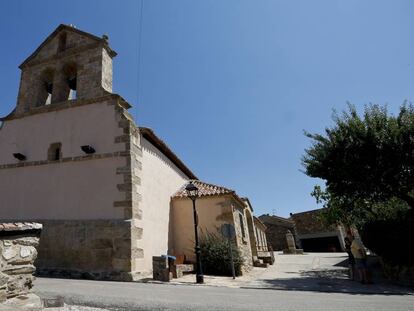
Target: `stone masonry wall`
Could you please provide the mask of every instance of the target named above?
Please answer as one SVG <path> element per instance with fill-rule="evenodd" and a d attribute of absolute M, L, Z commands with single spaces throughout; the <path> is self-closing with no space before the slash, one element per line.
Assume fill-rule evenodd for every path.
<path fill-rule="evenodd" d="M 295 224 L 297 235 L 309 234 L 325 232 L 330 232 L 338 230 L 335 225 L 329 225 L 331 226 L 325 224 L 320 217 L 321 213 L 321 210 L 314 210 L 300 213 L 292 214 L 291 217 Z"/>
<path fill-rule="evenodd" d="M 118 168 L 116 173 L 123 176 L 123 183 L 117 185 L 118 190 L 125 195 L 123 201 L 114 202 L 114 207 L 120 208 L 124 208 L 124 217 L 130 221 L 130 241 L 129 245 L 130 255 L 130 271 L 131 279 L 137 279 L 149 272 L 144 269 L 144 250 L 142 241 L 143 233 L 143 226 L 142 222 L 143 212 L 141 206 L 142 199 L 139 190 L 141 183 L 142 159 L 142 151 L 139 130 L 130 114 L 121 105 L 116 108 L 120 117 L 119 126 L 123 131 L 123 135 L 116 137 L 115 142 L 120 144 L 124 144 L 125 152 L 129 153 L 125 160 L 125 166 Z"/>
<path fill-rule="evenodd" d="M 271 225 L 266 224 L 267 228 L 266 230 L 266 234 L 268 241 L 268 242 L 275 251 L 280 251 L 287 248 L 286 235 L 287 231 L 289 230 L 294 233 L 294 226 L 288 223 L 283 224 L 283 223 L 278 224 L 280 225 L 270 224 Z"/>
<path fill-rule="evenodd" d="M 244 264 L 242 268 L 242 272 L 243 274 L 247 272 L 252 269 L 253 263 L 252 254 L 250 242 L 249 233 L 247 222 L 246 214 L 244 210 L 244 206 L 242 207 L 238 207 L 237 201 L 233 201 L 234 210 L 233 215 L 234 219 L 234 223 L 236 234 L 237 245 L 244 259 Z M 241 224 L 240 219 L 240 213 L 243 217 L 243 224 Z M 242 226 L 244 226 L 244 238 L 243 235 Z"/>
<path fill-rule="evenodd" d="M 77 80 L 77 99 L 88 99 L 103 96 L 112 91 L 112 59 L 116 54 L 108 46 L 107 40 L 94 38 L 85 33 L 81 34 L 77 30 L 70 27 L 61 27 L 60 31 L 52 38 L 34 55 L 26 62 L 20 66 L 22 73 L 18 99 L 18 103 L 15 114 L 20 114 L 45 104 L 45 100 L 47 96 L 44 85 L 45 81 L 53 84 L 53 90 L 51 100 L 52 104 L 58 103 L 68 100 L 69 89 L 67 80 L 70 75 L 76 74 Z M 61 35 L 66 35 L 66 39 L 67 43 L 65 49 L 59 50 L 59 41 Z M 73 72 L 69 75 L 68 70 Z M 69 70 L 68 66 L 73 68 Z"/>
<path fill-rule="evenodd" d="M 34 223 L 0 223 L 0 303 L 9 298 L 28 293 L 32 289 L 34 279 L 33 274 L 36 270 L 34 263 L 37 256 L 37 248 L 39 244 L 39 237 L 42 225 Z"/>
<path fill-rule="evenodd" d="M 123 220 L 46 220 L 42 220 L 43 228 L 39 250 L 39 256 L 36 262 L 39 275 L 67 277 L 95 279 L 131 280 L 131 222 Z"/>
<path fill-rule="evenodd" d="M 269 215 L 263 215 L 258 218 L 266 225 L 266 235 L 267 241 L 274 251 L 280 251 L 287 248 L 286 234 L 289 229 L 295 236 L 295 230 L 294 223 L 288 220 L 281 217 Z M 296 242 L 297 240 L 296 236 L 295 238 Z"/>

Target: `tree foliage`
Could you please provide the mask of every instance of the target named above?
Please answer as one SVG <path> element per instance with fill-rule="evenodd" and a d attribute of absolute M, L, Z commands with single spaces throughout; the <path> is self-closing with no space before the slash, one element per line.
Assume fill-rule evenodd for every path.
<path fill-rule="evenodd" d="M 325 129 L 325 135 L 305 133 L 312 141 L 312 146 L 306 150 L 302 159 L 302 163 L 308 176 L 320 178 L 327 182 L 324 190 L 316 185 L 313 195 L 328 208 L 325 213 L 326 217 L 332 221 L 341 221 L 347 223 L 362 224 L 367 221 L 378 219 L 389 219 L 399 217 L 404 211 L 414 208 L 414 105 L 404 103 L 400 108 L 399 112 L 396 116 L 389 114 L 385 106 L 373 105 L 366 106 L 362 117 L 358 114 L 354 106 L 349 105 L 348 110 L 340 114 L 335 113 L 333 118 L 334 126 Z"/>

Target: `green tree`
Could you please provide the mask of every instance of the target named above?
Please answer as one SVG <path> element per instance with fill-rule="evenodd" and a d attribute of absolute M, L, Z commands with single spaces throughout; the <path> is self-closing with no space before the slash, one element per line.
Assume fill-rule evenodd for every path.
<path fill-rule="evenodd" d="M 414 105 L 405 103 L 400 108 L 398 115 L 389 114 L 386 107 L 377 105 L 366 106 L 362 116 L 358 115 L 354 106 L 349 105 L 348 110 L 341 114 L 333 113 L 334 126 L 325 129 L 324 135 L 305 133 L 312 141 L 311 147 L 305 150 L 305 154 L 302 159 L 302 163 L 308 176 L 320 178 L 324 180 L 326 184 L 325 190 L 316 185 L 313 196 L 326 207 L 325 217 L 331 221 L 338 221 L 363 225 L 367 221 L 395 218 L 406 210 L 414 208 Z"/>

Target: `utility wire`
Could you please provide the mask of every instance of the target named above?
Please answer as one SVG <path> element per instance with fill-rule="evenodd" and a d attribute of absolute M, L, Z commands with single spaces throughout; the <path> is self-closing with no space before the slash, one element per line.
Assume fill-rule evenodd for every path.
<path fill-rule="evenodd" d="M 141 0 L 140 5 L 139 18 L 138 27 L 139 25 L 138 34 L 139 38 L 138 39 L 138 52 L 137 71 L 137 103 L 135 104 L 139 104 L 140 90 L 140 84 L 141 58 L 142 33 L 143 23 L 143 14 L 144 4 L 144 0 Z"/>

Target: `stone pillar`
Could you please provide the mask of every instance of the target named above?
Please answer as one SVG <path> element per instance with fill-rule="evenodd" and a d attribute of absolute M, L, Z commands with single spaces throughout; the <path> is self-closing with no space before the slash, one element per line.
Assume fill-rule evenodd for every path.
<path fill-rule="evenodd" d="M 165 282 L 169 282 L 172 278 L 172 274 L 169 270 L 168 257 L 166 256 L 153 256 L 153 279 L 156 280 Z"/>
<path fill-rule="evenodd" d="M 295 241 L 293 235 L 289 229 L 286 234 L 286 237 L 288 248 L 290 251 L 295 251 L 296 249 Z"/>
<path fill-rule="evenodd" d="M 286 254 L 303 254 L 303 250 L 301 249 L 297 249 L 296 247 L 295 240 L 294 236 L 290 230 L 287 230 L 286 236 L 286 240 L 288 247 L 288 248 L 283 250 L 283 253 Z"/>
<path fill-rule="evenodd" d="M 35 269 L 34 262 L 37 256 L 37 248 L 39 244 L 39 238 L 42 225 L 34 223 L 0 223 L 0 301 L 20 295 L 29 293 L 33 285 L 34 275 Z"/>

